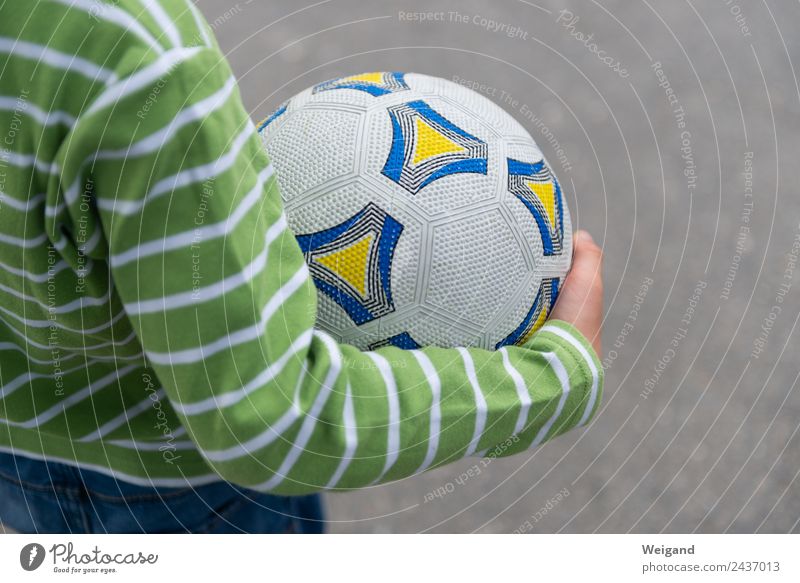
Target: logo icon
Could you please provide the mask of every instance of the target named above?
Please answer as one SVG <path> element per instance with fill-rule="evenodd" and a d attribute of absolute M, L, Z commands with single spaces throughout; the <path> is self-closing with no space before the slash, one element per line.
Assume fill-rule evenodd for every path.
<path fill-rule="evenodd" d="M 33 571 L 40 567 L 44 560 L 46 553 L 44 547 L 37 543 L 30 543 L 23 547 L 20 553 L 20 563 L 23 569 L 27 571 Z"/>

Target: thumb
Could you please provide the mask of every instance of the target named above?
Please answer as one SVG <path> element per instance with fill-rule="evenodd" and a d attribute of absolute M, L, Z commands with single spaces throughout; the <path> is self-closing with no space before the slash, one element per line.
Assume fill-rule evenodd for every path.
<path fill-rule="evenodd" d="M 573 264 L 568 277 L 572 276 L 585 284 L 591 284 L 591 280 L 601 285 L 602 252 L 601 248 L 595 243 L 590 233 L 584 230 L 578 230 L 575 235 L 574 244 Z"/>
<path fill-rule="evenodd" d="M 602 321 L 603 301 L 602 278 L 602 251 L 587 231 L 577 231 L 574 238 L 574 246 L 573 265 L 563 284 L 551 317 L 571 323 L 593 344 L 596 352 L 600 354 L 600 328 Z"/>

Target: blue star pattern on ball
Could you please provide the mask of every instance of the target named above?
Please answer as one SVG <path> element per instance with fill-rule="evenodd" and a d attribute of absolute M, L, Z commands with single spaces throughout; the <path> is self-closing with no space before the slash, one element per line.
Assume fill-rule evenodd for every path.
<path fill-rule="evenodd" d="M 331 228 L 315 233 L 296 236 L 305 257 L 311 274 L 317 288 L 341 306 L 358 326 L 394 311 L 392 299 L 390 277 L 392 260 L 403 226 L 374 203 L 370 203 L 355 215 L 344 222 Z"/>
<path fill-rule="evenodd" d="M 532 213 L 539 229 L 543 245 L 543 252 L 545 256 L 557 255 L 561 253 L 563 245 L 563 201 L 560 187 L 556 179 L 543 160 L 532 164 L 508 158 L 508 188 L 528 209 Z"/>
<path fill-rule="evenodd" d="M 474 173 L 487 174 L 488 162 L 488 147 L 486 143 L 455 125 L 438 113 L 421 99 L 388 108 L 393 130 L 392 144 L 388 158 L 382 170 L 382 174 L 401 186 L 412 194 L 416 194 L 427 185 L 440 178 L 457 173 Z"/>
<path fill-rule="evenodd" d="M 392 346 L 403 349 L 412 350 L 421 348 L 421 346 L 408 332 L 402 332 L 402 333 L 395 335 L 383 340 L 373 343 L 368 346 L 369 350 L 376 350 L 376 349 L 388 346 Z"/>
<path fill-rule="evenodd" d="M 518 327 L 510 334 L 495 345 L 495 349 L 508 345 L 522 345 L 526 343 L 539 328 L 543 325 L 556 301 L 559 289 L 559 278 L 547 278 L 542 281 L 536 297 L 532 306 Z"/>
<path fill-rule="evenodd" d="M 317 85 L 312 89 L 312 94 L 316 94 L 320 92 L 338 89 L 351 89 L 365 92 L 375 97 L 406 90 L 409 88 L 404 79 L 404 73 L 398 72 L 371 72 L 334 79 Z"/>

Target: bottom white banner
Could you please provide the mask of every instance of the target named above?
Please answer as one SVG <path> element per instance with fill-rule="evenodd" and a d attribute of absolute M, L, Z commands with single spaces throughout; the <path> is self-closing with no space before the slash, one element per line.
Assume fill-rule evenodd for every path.
<path fill-rule="evenodd" d="M 668 580 L 687 577 L 712 581 L 800 581 L 798 565 L 800 538 L 792 535 L 336 535 L 314 536 L 256 535 L 0 535 L 0 572 L 2 581 L 67 580 L 154 581 L 177 581 L 188 576 L 208 581 L 272 581 L 278 579 L 307 582 L 418 582 L 444 579 L 482 582 L 514 579 L 576 581 L 579 577 L 617 581 Z"/>

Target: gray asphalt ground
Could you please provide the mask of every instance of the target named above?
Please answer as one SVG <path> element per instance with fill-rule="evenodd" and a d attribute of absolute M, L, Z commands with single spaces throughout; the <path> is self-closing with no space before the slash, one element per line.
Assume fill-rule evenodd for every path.
<path fill-rule="evenodd" d="M 590 427 L 572 432 L 534 451 L 485 465 L 469 460 L 391 485 L 327 497 L 332 532 L 800 532 L 800 421 L 799 356 L 800 279 L 796 269 L 800 231 L 798 152 L 800 148 L 800 38 L 796 32 L 800 11 L 798 3 L 726 1 L 636 2 L 474 1 L 307 1 L 204 0 L 200 3 L 239 79 L 246 104 L 254 119 L 266 117 L 280 102 L 313 83 L 348 73 L 376 70 L 404 70 L 475 81 L 513 113 L 538 141 L 565 188 L 576 225 L 590 230 L 605 248 L 606 313 L 603 354 L 607 378 L 602 409 Z M 405 18 L 409 12 L 442 12 L 441 21 L 414 22 Z"/>

